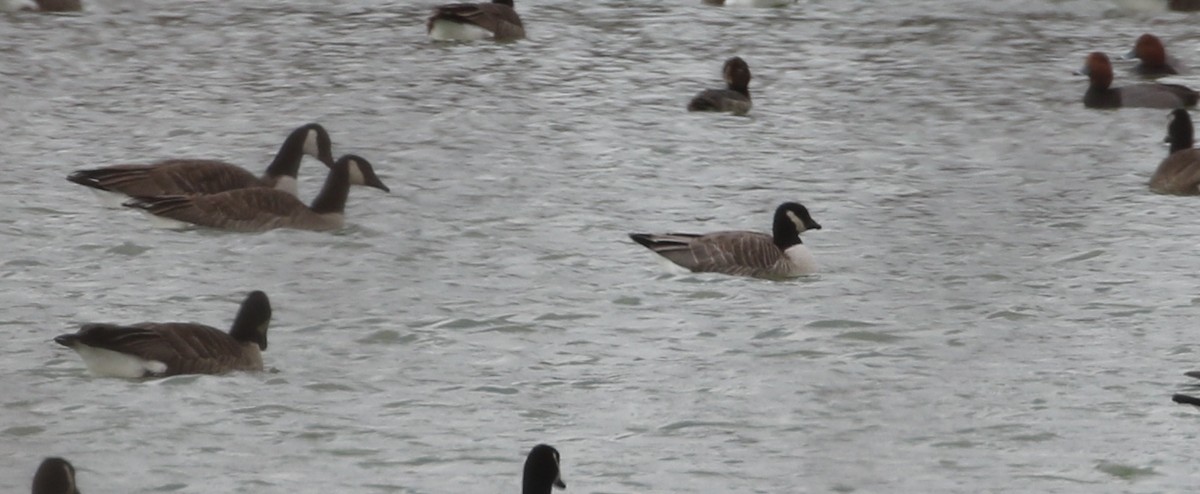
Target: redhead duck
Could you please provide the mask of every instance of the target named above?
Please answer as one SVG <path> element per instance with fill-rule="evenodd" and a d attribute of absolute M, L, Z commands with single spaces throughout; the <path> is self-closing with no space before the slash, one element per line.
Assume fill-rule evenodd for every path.
<path fill-rule="evenodd" d="M 748 231 L 726 231 L 703 234 L 685 234 L 679 233 L 659 234 L 629 233 L 631 239 L 678 265 L 695 272 L 711 272 L 768 279 L 786 279 L 811 274 L 816 271 L 816 265 L 812 255 L 802 242 L 799 235 L 804 231 L 821 229 L 821 225 L 814 221 L 806 208 L 798 203 L 788 202 L 780 205 L 774 214 L 772 234 Z"/>
<path fill-rule="evenodd" d="M 1170 142 L 1170 150 L 1168 155 L 1160 164 L 1152 176 L 1149 185 L 1152 191 L 1165 194 L 1186 195 L 1200 195 L 1200 149 L 1193 149 L 1193 125 L 1188 112 L 1183 108 L 1172 111 L 1166 142 Z"/>
<path fill-rule="evenodd" d="M 525 37 L 522 21 L 514 9 L 513 0 L 494 0 L 490 3 L 469 3 L 449 4 L 436 7 L 427 22 L 427 33 L 431 38 L 441 41 L 455 40 L 462 41 L 473 41 L 491 38 L 496 41 L 511 41 L 521 39 Z"/>
<path fill-rule="evenodd" d="M 1171 109 L 1196 105 L 1200 93 L 1181 85 L 1152 83 L 1138 84 L 1117 88 L 1110 88 L 1113 77 L 1112 66 L 1106 54 L 1099 52 L 1092 52 L 1087 58 L 1084 66 L 1076 73 L 1089 76 L 1090 84 L 1083 98 L 1085 106 L 1091 108 L 1106 108 L 1137 107 Z"/>
<path fill-rule="evenodd" d="M 1161 40 L 1152 34 L 1147 33 L 1142 35 L 1136 40 L 1134 48 L 1121 58 L 1126 59 L 1139 59 L 1140 63 L 1133 68 L 1134 72 L 1147 77 L 1159 77 L 1169 75 L 1184 74 L 1184 69 L 1181 63 L 1176 59 L 1167 55 L 1165 47 Z"/>
<path fill-rule="evenodd" d="M 726 61 L 723 68 L 724 79 L 727 85 L 727 89 L 712 89 L 701 92 L 690 101 L 687 107 L 687 111 L 706 111 L 731 112 L 737 115 L 744 115 L 750 111 L 752 104 L 748 86 L 751 79 L 751 74 L 747 64 L 742 58 L 734 56 Z"/>

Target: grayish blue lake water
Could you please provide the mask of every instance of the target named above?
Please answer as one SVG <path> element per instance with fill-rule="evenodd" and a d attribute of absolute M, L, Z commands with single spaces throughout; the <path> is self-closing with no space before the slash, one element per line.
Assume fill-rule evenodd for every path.
<path fill-rule="evenodd" d="M 24 492 L 40 457 L 59 454 L 75 462 L 83 492 L 398 492 L 517 492 L 524 453 L 539 441 L 559 447 L 569 493 L 702 492 L 1182 492 L 1194 489 L 1200 412 L 1169 403 L 1197 359 L 1199 199 L 1151 195 L 1144 184 L 1164 154 L 1165 110 L 1088 111 L 1080 102 L 1087 80 L 1070 74 L 1091 50 L 1123 54 L 1143 31 L 1159 34 L 1178 58 L 1200 68 L 1197 15 L 1161 12 L 1152 1 L 811 0 L 780 9 L 722 9 L 694 1 L 516 0 L 531 39 L 512 44 L 435 44 L 424 37 L 423 19 L 437 2 L 92 0 L 81 15 L 0 14 L 0 132 L 5 165 L 0 176 L 0 327 L 0 491 Z M 347 210 L 348 228 L 336 234 L 284 231 L 250 235 L 155 229 L 135 212 L 102 209 L 87 191 L 63 179 L 74 168 L 175 157 L 219 157 L 261 172 L 289 130 L 311 120 L 328 127 L 338 154 L 353 152 L 370 159 L 393 193 L 355 188 Z M 196 321 L 226 328 L 246 291 L 266 290 L 275 307 L 265 374 L 181 377 L 142 382 L 90 377 L 74 353 L 49 341 L 83 322 Z M 775 205 L 801 200 L 824 227 L 803 237 L 821 265 L 820 275 L 784 283 L 672 272 L 624 235 L 630 231 L 767 230 Z M 748 118 L 683 112 L 693 93 L 720 85 L 721 62 L 733 54 L 748 60 L 755 106 Z M 301 169 L 301 197 L 313 197 L 325 168 L 309 158 Z M 1200 86 L 1195 74 L 1174 81 Z M 1118 63 L 1118 84 L 1131 79 Z"/>

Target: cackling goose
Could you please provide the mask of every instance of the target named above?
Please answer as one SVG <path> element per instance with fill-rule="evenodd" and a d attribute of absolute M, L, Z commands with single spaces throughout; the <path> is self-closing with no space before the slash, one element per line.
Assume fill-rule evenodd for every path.
<path fill-rule="evenodd" d="M 369 162 L 355 155 L 344 155 L 332 166 L 322 189 L 309 207 L 294 196 L 276 189 L 264 188 L 237 189 L 210 195 L 178 195 L 135 197 L 123 205 L 138 209 L 157 218 L 171 220 L 182 226 L 194 225 L 241 232 L 258 232 L 281 228 L 323 231 L 341 229 L 344 225 L 344 211 L 352 176 L 374 176 L 373 168 Z"/>
<path fill-rule="evenodd" d="M 74 467 L 66 460 L 58 457 L 49 457 L 44 459 L 37 470 L 33 479 L 32 494 L 80 494 L 76 484 Z"/>
<path fill-rule="evenodd" d="M 510 41 L 524 38 L 525 34 L 521 19 L 514 9 L 513 0 L 494 0 L 490 3 L 462 3 L 442 5 L 435 8 L 427 23 L 427 33 L 433 39 L 443 41 L 449 40 L 472 41 L 491 38 L 497 41 Z"/>
<path fill-rule="evenodd" d="M 261 371 L 263 367 L 261 352 L 267 348 L 267 332 L 272 312 L 268 297 L 262 291 L 252 291 L 243 301 L 228 333 L 208 326 L 194 323 L 139 323 L 126 326 L 111 324 L 84 324 L 77 333 L 60 335 L 54 341 L 77 352 L 91 372 L 98 376 L 131 378 L 185 374 L 217 374 L 235 371 Z"/>
<path fill-rule="evenodd" d="M 567 487 L 561 479 L 559 452 L 551 446 L 543 444 L 539 444 L 530 451 L 525 462 L 523 476 L 523 494 L 548 494 L 552 492 L 552 487 L 563 489 Z"/>
<path fill-rule="evenodd" d="M 799 203 L 787 202 L 777 208 L 774 216 L 773 235 L 747 231 L 726 231 L 703 234 L 652 234 L 636 233 L 628 235 L 635 241 L 678 265 L 695 272 L 714 272 L 732 275 L 772 279 L 790 278 L 810 274 L 817 269 L 812 255 L 802 243 L 799 234 L 807 230 L 821 229 L 820 225 L 814 221 L 805 207 Z"/>
<path fill-rule="evenodd" d="M 706 111 L 729 112 L 738 115 L 743 115 L 749 112 L 752 106 L 748 85 L 751 79 L 750 69 L 744 60 L 736 56 L 727 60 L 724 65 L 723 72 L 727 88 L 723 89 L 712 89 L 703 91 L 694 97 L 687 106 L 687 111 Z"/>

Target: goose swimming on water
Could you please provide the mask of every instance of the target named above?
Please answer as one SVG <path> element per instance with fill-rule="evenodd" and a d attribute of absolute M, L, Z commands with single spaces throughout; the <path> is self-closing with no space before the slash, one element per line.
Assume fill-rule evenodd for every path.
<path fill-rule="evenodd" d="M 338 160 L 330 170 L 323 187 L 311 205 L 307 206 L 294 196 L 276 189 L 264 188 L 237 189 L 210 195 L 176 195 L 135 197 L 124 204 L 160 219 L 170 220 L 182 226 L 193 225 L 242 232 L 258 232 L 281 228 L 322 231 L 341 229 L 344 225 L 344 211 L 352 176 L 374 176 L 373 168 L 367 160 L 355 155 L 345 155 Z"/>
<path fill-rule="evenodd" d="M 103 324 L 84 324 L 78 332 L 58 336 L 53 341 L 76 351 L 92 373 L 99 376 L 132 378 L 186 374 L 217 374 L 235 371 L 261 371 L 263 367 L 261 352 L 267 349 L 267 332 L 272 313 L 269 300 L 264 292 L 254 290 L 244 299 L 229 331 L 225 332 L 209 326 L 192 323 L 140 323 L 129 325 Z"/>
<path fill-rule="evenodd" d="M 723 231 L 704 234 L 671 233 L 663 234 L 631 233 L 630 238 L 676 264 L 695 272 L 713 272 L 739 276 L 773 279 L 789 278 L 811 274 L 816 271 L 816 265 L 812 255 L 802 243 L 799 234 L 805 231 L 821 229 L 821 225 L 814 221 L 806 208 L 799 203 L 787 202 L 778 206 L 774 215 L 773 230 L 771 235 L 749 231 Z"/>
<path fill-rule="evenodd" d="M 260 178 L 242 168 L 222 161 L 202 159 L 170 159 L 151 164 L 125 164 L 76 171 L 67 177 L 69 181 L 88 187 L 106 199 L 106 204 L 119 205 L 121 201 L 133 196 L 181 195 L 194 194 L 213 194 L 236 189 L 260 187 L 275 188 L 296 196 L 298 172 L 303 155 L 313 156 L 328 166 L 333 165 L 331 140 L 326 130 L 320 124 L 310 123 L 295 129 L 284 141 L 272 162 Z M 359 176 L 353 185 L 363 185 L 389 191 L 388 187 L 372 174 Z"/>

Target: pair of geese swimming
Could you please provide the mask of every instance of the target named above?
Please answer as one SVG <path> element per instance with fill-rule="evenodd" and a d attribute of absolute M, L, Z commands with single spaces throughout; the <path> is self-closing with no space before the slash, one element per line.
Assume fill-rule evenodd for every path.
<path fill-rule="evenodd" d="M 523 471 L 522 494 L 549 494 L 554 487 L 565 490 L 566 486 L 561 478 L 560 461 L 560 454 L 554 447 L 544 444 L 539 444 L 532 448 L 526 458 Z M 35 473 L 32 486 L 32 494 L 81 494 L 76 482 L 76 472 L 74 466 L 64 458 L 51 457 L 44 459 Z"/>
<path fill-rule="evenodd" d="M 69 181 L 88 187 L 101 196 L 103 202 L 138 209 L 174 225 L 192 225 L 244 232 L 264 231 L 276 228 L 291 228 L 311 230 L 334 230 L 344 226 L 344 211 L 350 185 L 362 185 L 386 191 L 390 190 L 377 176 L 371 163 L 359 156 L 348 154 L 335 161 L 332 157 L 332 145 L 328 132 L 320 124 L 310 123 L 294 129 L 284 141 L 272 162 L 260 177 L 242 168 L 222 161 L 198 159 L 170 159 L 151 164 L 125 164 L 76 171 L 68 176 Z M 324 186 L 310 205 L 303 204 L 297 197 L 297 179 L 301 160 L 305 155 L 313 156 L 330 168 Z"/>

